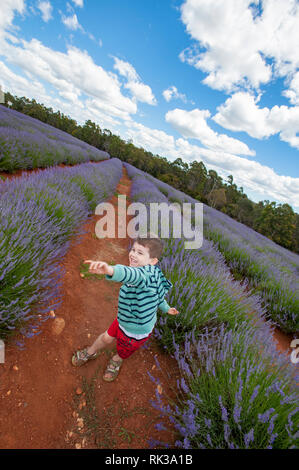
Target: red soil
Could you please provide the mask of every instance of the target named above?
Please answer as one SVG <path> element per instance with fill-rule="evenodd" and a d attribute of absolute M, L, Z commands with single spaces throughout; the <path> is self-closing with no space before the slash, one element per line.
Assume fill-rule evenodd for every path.
<path fill-rule="evenodd" d="M 24 169 L 15 170 L 11 173 L 9 173 L 5 171 L 0 171 L 0 184 L 2 180 L 1 176 L 5 178 L 6 179 L 10 179 L 24 175 L 33 173 L 46 170 L 47 169 L 54 168 L 54 165 L 53 167 L 41 168 L 36 168 L 29 170 L 22 170 Z M 55 168 L 59 167 L 64 168 L 69 168 L 75 166 L 73 165 L 68 165 L 61 163 L 62 164 L 55 165 Z M 98 162 L 96 163 L 100 163 L 102 162 Z M 97 162 L 92 162 L 95 163 Z"/>
<path fill-rule="evenodd" d="M 119 285 L 104 279 L 97 280 L 80 276 L 80 263 L 86 259 L 104 260 L 108 262 L 128 264 L 128 239 L 108 239 L 100 240 L 95 237 L 95 225 L 99 217 L 94 215 L 83 227 L 88 233 L 83 236 L 80 243 L 71 247 L 61 263 L 66 271 L 63 281 L 61 306 L 55 310 L 55 316 L 43 324 L 41 334 L 31 339 L 23 339 L 26 347 L 22 352 L 11 343 L 6 344 L 5 363 L 0 365 L 0 448 L 7 449 L 111 448 L 147 448 L 150 437 L 166 442 L 173 446 L 176 439 L 174 431 L 156 431 L 155 424 L 160 422 L 159 413 L 150 405 L 149 400 L 154 399 L 156 387 L 149 379 L 147 370 L 162 381 L 157 390 L 175 399 L 174 388 L 178 374 L 175 360 L 160 350 L 154 339 L 149 340 L 147 348 L 140 349 L 124 362 L 118 378 L 112 383 L 105 382 L 101 379 L 107 363 L 107 355 L 104 351 L 97 359 L 77 369 L 71 365 L 71 356 L 74 351 L 92 343 L 98 335 L 107 329 L 116 315 Z M 277 330 L 275 336 L 278 350 L 289 352 L 290 338 Z M 120 194 L 126 194 L 128 205 L 131 183 L 125 171 L 116 190 Z M 115 206 L 117 215 L 117 197 L 113 196 L 110 202 Z M 162 371 L 156 366 L 155 355 L 162 366 Z M 2 173 L 12 179 L 19 174 L 10 175 Z"/>

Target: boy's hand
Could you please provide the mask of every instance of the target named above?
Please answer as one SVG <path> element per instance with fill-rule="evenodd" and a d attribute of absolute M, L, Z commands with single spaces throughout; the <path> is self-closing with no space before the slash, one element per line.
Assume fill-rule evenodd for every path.
<path fill-rule="evenodd" d="M 105 262 L 99 261 L 87 260 L 83 262 L 86 264 L 90 263 L 89 271 L 90 273 L 99 274 L 107 274 L 111 276 L 112 276 L 114 272 L 113 267 L 109 265 Z"/>
<path fill-rule="evenodd" d="M 180 313 L 175 309 L 177 308 L 170 308 L 167 313 L 171 315 L 176 315 Z"/>

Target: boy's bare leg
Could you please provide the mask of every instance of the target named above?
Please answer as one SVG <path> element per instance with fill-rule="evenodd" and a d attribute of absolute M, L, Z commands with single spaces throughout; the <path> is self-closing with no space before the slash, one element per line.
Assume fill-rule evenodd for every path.
<path fill-rule="evenodd" d="M 107 331 L 106 331 L 100 335 L 91 346 L 87 348 L 87 352 L 90 356 L 91 355 L 97 352 L 97 351 L 106 347 L 113 342 L 115 338 L 108 335 Z"/>

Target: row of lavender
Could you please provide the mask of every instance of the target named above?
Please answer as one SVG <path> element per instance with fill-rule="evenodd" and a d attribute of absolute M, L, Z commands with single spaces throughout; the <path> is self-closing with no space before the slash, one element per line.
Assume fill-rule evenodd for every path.
<path fill-rule="evenodd" d="M 0 104 L 0 170 L 12 172 L 19 169 L 24 169 L 43 168 L 57 165 L 61 163 L 68 164 L 76 164 L 91 161 L 100 161 L 110 158 L 109 154 L 94 147 L 62 131 L 31 117 L 5 107 Z"/>
<path fill-rule="evenodd" d="M 182 377 L 177 383 L 177 403 L 166 403 L 157 391 L 154 405 L 175 428 L 179 436 L 175 445 L 185 448 L 289 448 L 298 447 L 298 394 L 294 367 L 284 355 L 278 353 L 272 339 L 273 324 L 265 319 L 265 309 L 261 306 L 260 298 L 233 279 L 224 257 L 213 242 L 205 239 L 201 250 L 185 250 L 183 239 L 165 239 L 166 249 L 161 264 L 162 270 L 175 286 L 170 292 L 167 302 L 181 311 L 177 317 L 160 315 L 154 334 L 163 347 L 176 358 Z M 146 174 L 126 164 L 129 176 L 133 179 L 131 195 L 132 199 L 148 206 L 150 202 L 167 202 L 166 193 L 162 193 Z M 164 429 L 165 422 L 158 425 L 158 429 Z M 153 381 L 158 384 L 157 380 L 149 374 Z M 164 443 L 152 442 L 157 446 Z"/>
<path fill-rule="evenodd" d="M 84 163 L 72 168 L 51 168 L 0 183 L 0 337 L 5 338 L 18 331 L 29 337 L 37 333 L 39 324 L 48 318 L 49 310 L 60 304 L 61 290 L 60 280 L 63 275 L 59 264 L 70 246 L 71 238 L 84 232 L 78 228 L 93 212 L 97 204 L 109 198 L 114 192 L 122 173 L 122 164 L 117 158 L 100 163 Z"/>
<path fill-rule="evenodd" d="M 219 250 L 224 256 L 227 264 L 236 277 L 240 277 L 262 297 L 263 303 L 272 321 L 286 333 L 298 334 L 299 330 L 299 256 L 276 244 L 267 238 L 224 214 L 204 204 L 203 216 L 204 234 L 206 238 L 215 242 Z M 154 184 L 157 189 L 172 202 L 189 202 L 193 203 L 198 202 L 185 194 L 158 180 L 150 175 L 146 175 L 146 179 Z"/>

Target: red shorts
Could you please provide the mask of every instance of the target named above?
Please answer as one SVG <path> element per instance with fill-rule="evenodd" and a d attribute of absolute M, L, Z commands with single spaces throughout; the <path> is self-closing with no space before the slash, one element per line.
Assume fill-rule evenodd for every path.
<path fill-rule="evenodd" d="M 115 337 L 117 341 L 117 352 L 119 356 L 123 359 L 127 358 L 133 354 L 137 350 L 148 340 L 151 335 L 151 333 L 145 338 L 139 340 L 129 337 L 119 328 L 119 324 L 117 318 L 112 322 L 107 332 L 111 337 Z"/>

